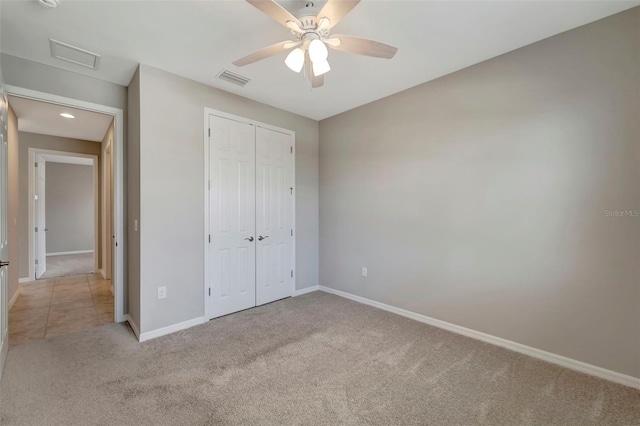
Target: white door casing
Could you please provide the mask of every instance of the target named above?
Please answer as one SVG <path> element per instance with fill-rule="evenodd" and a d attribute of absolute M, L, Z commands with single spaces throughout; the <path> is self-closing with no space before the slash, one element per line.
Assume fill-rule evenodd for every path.
<path fill-rule="evenodd" d="M 102 170 L 103 174 L 102 183 L 102 265 L 103 278 L 110 281 L 112 270 L 112 262 L 113 244 L 115 237 L 113 230 L 113 219 L 112 215 L 113 207 L 112 169 L 113 165 L 111 154 L 112 142 L 113 141 L 109 140 L 103 152 Z"/>
<path fill-rule="evenodd" d="M 35 187 L 34 205 L 35 219 L 36 226 L 34 239 L 35 247 L 35 269 L 36 279 L 40 278 L 46 271 L 46 189 L 46 161 L 39 155 L 37 155 L 34 169 L 36 186 Z"/>
<path fill-rule="evenodd" d="M 4 262 L 8 262 L 9 255 L 8 240 L 8 206 L 7 201 L 8 181 L 8 103 L 0 81 L 0 260 Z M 8 263 L 4 266 L 0 267 L 0 377 L 1 379 L 8 348 Z"/>
<path fill-rule="evenodd" d="M 291 296 L 293 276 L 293 229 L 292 222 L 293 200 L 293 185 L 292 170 L 293 148 L 291 135 L 260 127 L 256 128 L 256 222 L 257 242 L 256 257 L 257 261 L 256 286 L 256 305 L 260 305 Z"/>
<path fill-rule="evenodd" d="M 209 119 L 210 136 L 209 149 L 209 170 L 210 188 L 209 208 L 210 250 L 212 273 L 210 277 L 211 299 L 210 319 L 255 306 L 255 126 L 211 115 Z"/>

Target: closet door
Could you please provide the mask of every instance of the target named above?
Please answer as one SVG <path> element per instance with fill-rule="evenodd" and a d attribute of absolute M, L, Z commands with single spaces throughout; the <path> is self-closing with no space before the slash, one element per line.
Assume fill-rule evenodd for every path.
<path fill-rule="evenodd" d="M 256 127 L 256 213 L 257 252 L 256 304 L 260 305 L 291 296 L 293 292 L 293 166 L 292 139 L 290 135 L 263 128 Z"/>
<path fill-rule="evenodd" d="M 209 171 L 210 177 L 209 212 L 210 248 L 208 252 L 211 257 L 208 263 L 211 267 L 209 275 L 210 301 L 210 317 L 214 318 L 255 306 L 256 289 L 255 210 L 255 126 L 210 115 L 209 120 L 210 133 L 209 142 Z"/>

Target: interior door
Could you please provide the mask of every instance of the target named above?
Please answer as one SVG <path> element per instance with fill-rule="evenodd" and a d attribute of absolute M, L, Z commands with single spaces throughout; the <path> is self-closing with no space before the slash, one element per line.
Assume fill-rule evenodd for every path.
<path fill-rule="evenodd" d="M 209 276 L 209 302 L 211 319 L 255 306 L 255 276 L 256 272 L 255 263 L 255 126 L 215 116 L 209 115 L 209 174 L 210 187 L 209 199 L 210 259 L 211 270 Z"/>
<path fill-rule="evenodd" d="M 35 259 L 36 279 L 40 278 L 46 271 L 46 216 L 45 212 L 46 200 L 46 194 L 45 190 L 46 180 L 46 161 L 40 155 L 36 155 L 35 170 L 36 183 L 34 205 L 35 241 L 34 247 L 35 249 Z"/>
<path fill-rule="evenodd" d="M 293 207 L 293 154 L 292 139 L 290 135 L 257 126 L 256 133 L 256 205 L 257 259 L 256 304 L 260 305 L 291 296 L 293 292 Z"/>
<path fill-rule="evenodd" d="M 8 121 L 8 104 L 0 81 L 0 376 L 1 378 L 8 347 L 8 265 L 8 231 L 7 224 L 8 208 L 7 204 L 8 178 L 7 172 L 8 168 L 8 129 L 7 125 Z"/>

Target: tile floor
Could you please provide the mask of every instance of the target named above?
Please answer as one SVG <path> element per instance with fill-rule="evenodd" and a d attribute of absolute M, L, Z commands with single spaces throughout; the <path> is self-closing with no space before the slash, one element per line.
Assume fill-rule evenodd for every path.
<path fill-rule="evenodd" d="M 98 274 L 82 274 L 53 279 L 41 280 L 31 284 L 24 284 L 20 286 L 20 293 L 9 313 L 9 345 L 13 346 L 31 341 L 78 332 L 101 325 L 113 322 L 114 314 L 114 299 L 111 290 L 111 280 L 103 280 Z"/>

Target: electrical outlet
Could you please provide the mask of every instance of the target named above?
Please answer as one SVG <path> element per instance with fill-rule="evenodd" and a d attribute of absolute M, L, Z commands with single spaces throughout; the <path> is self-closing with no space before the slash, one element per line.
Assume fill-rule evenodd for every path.
<path fill-rule="evenodd" d="M 158 290 L 158 299 L 165 299 L 167 296 L 167 292 L 166 287 L 159 287 Z"/>
<path fill-rule="evenodd" d="M 368 275 L 368 269 L 366 267 L 362 267 L 362 277 L 367 277 Z"/>

